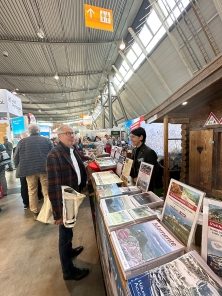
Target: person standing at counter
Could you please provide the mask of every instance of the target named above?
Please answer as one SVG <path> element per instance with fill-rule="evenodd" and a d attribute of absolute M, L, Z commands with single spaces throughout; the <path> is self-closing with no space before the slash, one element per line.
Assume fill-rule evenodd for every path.
<path fill-rule="evenodd" d="M 134 182 L 136 183 L 141 162 L 145 162 L 154 165 L 154 166 L 150 183 L 148 191 L 153 191 L 154 189 L 154 185 L 157 181 L 158 177 L 158 170 L 157 155 L 154 150 L 153 150 L 149 147 L 145 145 L 146 139 L 146 131 L 141 127 L 140 127 L 131 131 L 131 138 L 132 144 L 135 148 L 133 149 L 131 158 L 133 161 L 133 163 L 130 175 L 133 179 Z"/>

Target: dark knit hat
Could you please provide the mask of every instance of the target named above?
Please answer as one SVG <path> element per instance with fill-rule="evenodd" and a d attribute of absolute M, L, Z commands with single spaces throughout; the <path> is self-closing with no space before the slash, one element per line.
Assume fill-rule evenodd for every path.
<path fill-rule="evenodd" d="M 142 135 L 143 137 L 142 143 L 143 142 L 147 141 L 146 140 L 146 132 L 144 128 L 140 127 L 136 128 L 131 131 L 131 134 L 135 135 L 139 137 Z"/>

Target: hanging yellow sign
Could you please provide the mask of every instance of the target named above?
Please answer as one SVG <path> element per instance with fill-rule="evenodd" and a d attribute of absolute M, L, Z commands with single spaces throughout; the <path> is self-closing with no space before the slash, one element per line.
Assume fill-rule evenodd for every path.
<path fill-rule="evenodd" d="M 102 30 L 113 31 L 113 17 L 112 10 L 107 9 L 95 6 L 84 4 L 85 22 L 85 26 L 88 27 Z"/>

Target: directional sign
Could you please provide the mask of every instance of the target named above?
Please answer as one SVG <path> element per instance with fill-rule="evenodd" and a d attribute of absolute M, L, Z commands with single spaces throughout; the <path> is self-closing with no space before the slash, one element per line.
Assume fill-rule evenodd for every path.
<path fill-rule="evenodd" d="M 113 17 L 112 10 L 107 9 L 95 6 L 84 4 L 85 22 L 86 27 L 88 27 L 102 30 L 113 31 Z"/>

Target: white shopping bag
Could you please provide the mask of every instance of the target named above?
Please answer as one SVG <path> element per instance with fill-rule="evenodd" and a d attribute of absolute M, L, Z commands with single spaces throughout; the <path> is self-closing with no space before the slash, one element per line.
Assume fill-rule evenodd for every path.
<path fill-rule="evenodd" d="M 72 228 L 75 226 L 78 212 L 79 207 L 85 197 L 85 195 L 78 192 L 71 188 L 67 186 L 62 186 L 62 190 L 63 208 L 63 222 L 64 226 L 68 228 Z"/>
<path fill-rule="evenodd" d="M 54 224 L 54 219 L 52 209 L 51 203 L 48 197 L 47 197 L 44 201 L 43 205 L 38 215 L 37 220 L 37 221 L 47 224 Z"/>

